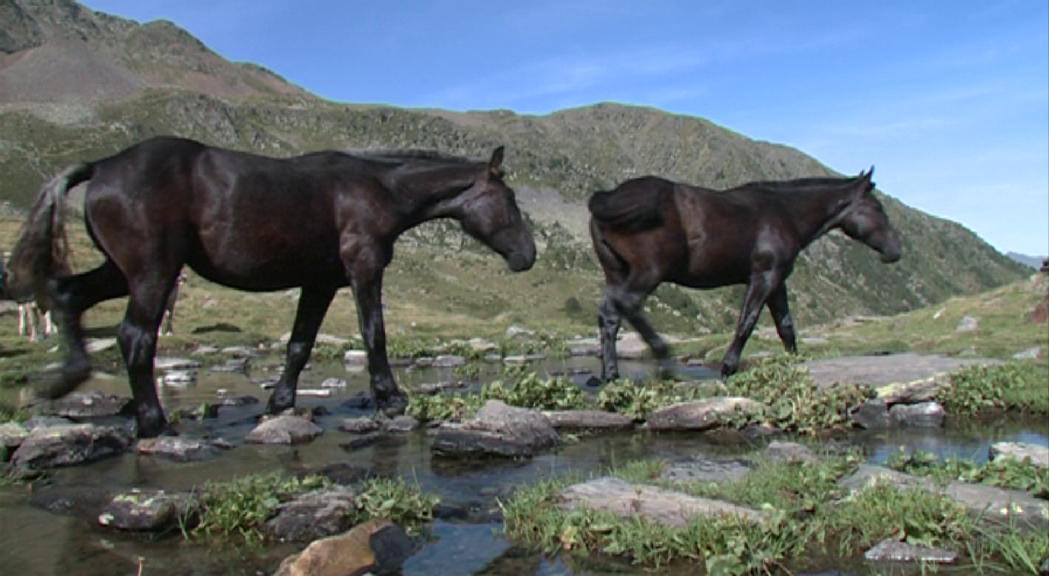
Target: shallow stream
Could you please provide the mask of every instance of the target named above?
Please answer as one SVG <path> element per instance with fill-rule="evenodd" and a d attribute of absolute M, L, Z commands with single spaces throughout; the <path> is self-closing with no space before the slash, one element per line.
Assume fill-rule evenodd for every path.
<path fill-rule="evenodd" d="M 300 397 L 299 406 L 323 406 L 328 413 L 316 419 L 326 432 L 311 443 L 293 447 L 262 446 L 243 443 L 243 437 L 253 427 L 268 395 L 255 381 L 271 377 L 279 363 L 277 358 L 254 359 L 250 375 L 213 373 L 203 369 L 197 382 L 185 388 L 163 387 L 163 398 L 168 411 L 216 400 L 221 395 L 258 397 L 260 404 L 221 408 L 217 418 L 200 421 L 182 420 L 180 434 L 224 438 L 236 446 L 208 461 L 181 463 L 129 453 L 92 464 L 55 470 L 49 483 L 30 492 L 26 486 L 0 487 L 0 573 L 24 576 L 138 574 L 141 557 L 142 576 L 242 574 L 271 574 L 284 556 L 297 550 L 295 545 L 268 545 L 264 548 L 222 547 L 186 542 L 176 534 L 157 539 L 114 532 L 97 526 L 88 512 L 106 494 L 132 487 L 180 490 L 256 472 L 317 470 L 334 465 L 350 476 L 368 474 L 399 476 L 418 482 L 423 490 L 441 496 L 443 512 L 426 533 L 424 546 L 403 566 L 404 575 L 537 575 L 631 573 L 629 566 L 597 560 L 551 558 L 513 545 L 501 533 L 498 502 L 516 488 L 541 479 L 569 474 L 585 477 L 601 474 L 612 466 L 641 458 L 680 459 L 698 455 L 733 455 L 754 451 L 762 443 L 737 434 L 654 434 L 642 431 L 588 436 L 525 462 L 455 462 L 432 457 L 426 430 L 388 436 L 371 445 L 353 451 L 341 447 L 352 437 L 336 428 L 343 418 L 368 414 L 345 403 L 367 387 L 367 374 L 347 371 L 337 363 L 319 363 L 303 374 L 300 388 L 317 388 L 326 377 L 344 378 L 349 384 L 328 398 Z M 1010 440 L 1049 445 L 1049 426 L 1044 422 L 1011 419 L 1004 422 L 960 425 L 951 421 L 945 429 L 916 429 L 874 433 L 857 432 L 842 440 L 863 447 L 873 462 L 882 462 L 902 446 L 983 461 L 992 442 Z M 544 361 L 532 366 L 541 372 L 574 374 L 581 386 L 598 366 L 596 358 L 575 358 Z M 397 370 L 398 381 L 409 386 L 453 379 L 450 369 L 401 370 Z M 818 569 L 863 574 L 867 569 L 854 559 L 827 559 L 816 562 Z M 86 387 L 128 395 L 123 379 L 95 379 Z M 640 376 L 648 372 L 645 363 L 623 363 L 623 373 Z M 715 376 L 707 369 L 689 368 L 686 375 L 697 378 Z M 492 378 L 498 368 L 487 366 L 481 378 Z M 669 573 L 691 574 L 693 569 L 682 567 Z"/>

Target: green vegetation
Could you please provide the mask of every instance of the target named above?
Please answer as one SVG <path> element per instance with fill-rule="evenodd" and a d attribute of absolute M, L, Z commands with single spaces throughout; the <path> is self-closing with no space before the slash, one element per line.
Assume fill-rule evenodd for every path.
<path fill-rule="evenodd" d="M 188 538 L 193 537 L 224 541 L 242 541 L 249 544 L 260 544 L 266 539 L 261 527 L 276 511 L 280 504 L 307 492 L 332 487 L 331 482 L 320 476 L 310 475 L 301 478 L 280 473 L 250 475 L 226 482 L 209 482 L 203 487 L 197 508 L 187 513 L 183 523 L 183 534 Z M 439 500 L 435 497 L 423 493 L 417 485 L 408 483 L 401 479 L 376 478 L 366 481 L 355 493 L 356 509 L 351 520 L 354 524 L 377 518 L 386 518 L 411 531 L 432 520 L 432 510 Z M 190 519 L 195 516 L 197 522 L 193 528 L 189 528 Z"/>
<path fill-rule="evenodd" d="M 1028 461 L 1020 461 L 1010 458 L 999 459 L 982 464 L 976 464 L 968 460 L 952 458 L 941 460 L 933 453 L 920 450 L 908 451 L 902 448 L 886 462 L 889 467 L 910 474 L 927 476 L 943 483 L 953 480 L 976 483 L 982 483 L 1005 488 L 1026 491 L 1039 498 L 1049 499 L 1049 469 L 1040 467 Z"/>
<path fill-rule="evenodd" d="M 611 474 L 632 482 L 655 484 L 694 495 L 722 499 L 762 510 L 767 519 L 753 524 L 730 518 L 698 520 L 681 529 L 669 528 L 634 517 L 626 519 L 588 509 L 562 510 L 557 506 L 560 492 L 576 479 L 546 480 L 520 490 L 502 505 L 507 533 L 516 540 L 554 552 L 588 555 L 597 553 L 611 555 L 652 570 L 677 562 L 702 563 L 711 574 L 755 574 L 788 573 L 808 557 L 829 555 L 853 557 L 885 538 L 959 551 L 967 563 L 980 572 L 1028 571 L 1049 553 L 1049 538 L 1046 534 L 985 525 L 966 513 L 963 507 L 942 495 L 879 484 L 849 496 L 838 486 L 838 480 L 853 470 L 860 457 L 851 454 L 827 456 L 817 464 L 798 465 L 763 462 L 739 482 L 719 483 L 675 483 L 658 479 L 665 465 L 658 461 L 632 462 L 612 470 Z"/>
<path fill-rule="evenodd" d="M 950 414 L 970 415 L 985 411 L 1012 410 L 1049 415 L 1049 365 L 1026 362 L 1012 362 L 1006 364 L 991 366 L 975 366 L 964 369 L 951 376 L 951 385 L 941 396 L 945 408 Z"/>
<path fill-rule="evenodd" d="M 768 359 L 764 359 L 744 372 L 735 375 L 727 381 L 728 394 L 754 399 L 764 403 L 768 407 L 759 416 L 761 420 L 781 429 L 806 434 L 850 426 L 847 409 L 861 404 L 870 394 L 858 386 L 844 384 L 822 389 L 815 385 L 802 365 L 804 359 L 798 355 L 784 354 Z"/>

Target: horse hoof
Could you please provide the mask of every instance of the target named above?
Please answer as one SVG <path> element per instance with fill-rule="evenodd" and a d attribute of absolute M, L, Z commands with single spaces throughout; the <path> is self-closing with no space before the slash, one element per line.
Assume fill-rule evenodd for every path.
<path fill-rule="evenodd" d="M 398 392 L 381 399 L 377 399 L 377 409 L 389 417 L 392 417 L 404 414 L 407 408 L 408 402 L 408 397 L 402 393 Z"/>

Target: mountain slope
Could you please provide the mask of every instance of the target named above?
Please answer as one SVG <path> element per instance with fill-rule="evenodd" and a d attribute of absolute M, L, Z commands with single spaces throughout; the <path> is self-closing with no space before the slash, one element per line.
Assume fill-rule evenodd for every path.
<path fill-rule="evenodd" d="M 67 1 L 0 0 L 0 16 L 13 23 L 0 38 L 0 200 L 27 207 L 39 184 L 65 163 L 104 156 L 154 134 L 179 134 L 217 145 L 280 156 L 319 149 L 434 148 L 450 153 L 482 157 L 497 145 L 507 144 L 509 176 L 523 207 L 537 224 L 542 253 L 539 271 L 507 280 L 545 293 L 545 300 L 529 305 L 499 297 L 492 287 L 491 311 L 450 309 L 472 315 L 541 309 L 544 318 L 574 324 L 589 323 L 602 279 L 589 253 L 584 200 L 589 193 L 641 174 L 656 174 L 714 188 L 727 188 L 749 180 L 824 175 L 833 173 L 814 159 L 786 146 L 754 141 L 702 119 L 614 104 L 602 104 L 535 117 L 504 111 L 462 113 L 335 104 L 315 97 L 260 68 L 228 63 L 191 36 L 169 23 L 138 24 L 93 12 Z M 883 266 L 871 251 L 835 233 L 816 243 L 804 253 L 791 280 L 792 304 L 801 322 L 821 321 L 848 314 L 887 313 L 907 310 L 959 294 L 984 290 L 1020 278 L 1023 270 L 960 225 L 930 216 L 885 196 L 888 213 L 903 235 L 905 258 L 895 266 Z M 701 293 L 664 286 L 649 306 L 661 326 L 679 330 L 716 329 L 732 324 L 742 295 L 737 288 Z M 435 247 L 481 251 L 447 223 L 428 225 L 405 240 L 405 248 L 429 253 Z M 468 268 L 448 293 L 479 284 Z M 440 307 L 444 294 L 438 289 L 432 304 Z M 409 291 L 412 275 L 408 273 L 402 286 Z"/>

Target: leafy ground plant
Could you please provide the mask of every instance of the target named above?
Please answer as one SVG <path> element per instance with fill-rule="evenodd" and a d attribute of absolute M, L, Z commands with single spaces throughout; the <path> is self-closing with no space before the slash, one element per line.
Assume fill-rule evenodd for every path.
<path fill-rule="evenodd" d="M 887 460 L 887 464 L 890 468 L 910 474 L 930 477 L 941 482 L 956 480 L 973 483 L 982 483 L 1005 488 L 1026 491 L 1039 498 L 1049 499 L 1049 469 L 1040 467 L 1030 462 L 1008 458 L 977 464 L 968 460 L 952 458 L 941 460 L 933 453 L 920 450 L 909 451 L 902 449 Z"/>
<path fill-rule="evenodd" d="M 1026 362 L 1012 362 L 998 365 L 979 365 L 966 368 L 952 375 L 950 387 L 940 396 L 947 412 L 952 414 L 971 415 L 990 410 L 1015 410 L 1039 414 L 1049 414 L 1049 365 Z"/>
<path fill-rule="evenodd" d="M 386 518 L 403 527 L 410 532 L 433 520 L 432 511 L 439 501 L 438 497 L 423 493 L 418 484 L 406 482 L 402 479 L 375 478 L 367 481 L 356 498 L 357 510 L 356 523 L 376 518 Z"/>
<path fill-rule="evenodd" d="M 227 482 L 209 482 L 204 485 L 199 503 L 198 522 L 189 535 L 200 537 L 227 539 L 240 537 L 249 544 L 259 543 L 265 540 L 260 528 L 281 503 L 303 493 L 328 486 L 328 481 L 321 476 L 308 476 L 300 478 L 279 473 L 250 475 Z"/>

